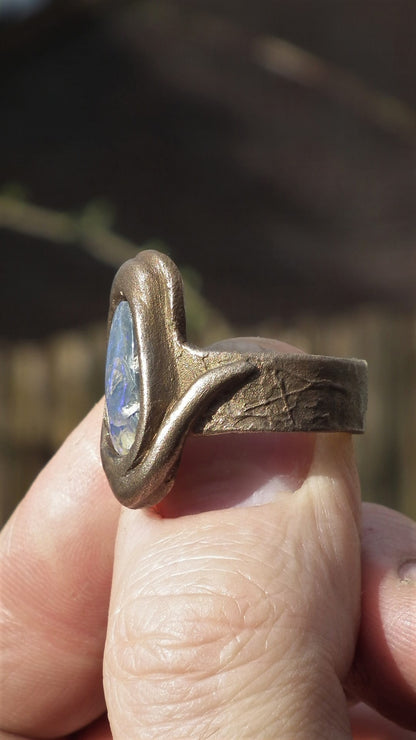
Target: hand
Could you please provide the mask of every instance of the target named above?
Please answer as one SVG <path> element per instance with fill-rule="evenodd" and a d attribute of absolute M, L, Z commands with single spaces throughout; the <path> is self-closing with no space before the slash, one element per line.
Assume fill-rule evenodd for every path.
<path fill-rule="evenodd" d="M 369 702 L 395 722 L 416 730 L 416 526 L 400 514 L 374 505 L 363 505 L 361 554 L 359 487 L 349 435 L 248 434 L 189 438 L 173 491 L 155 510 L 121 511 L 106 482 L 99 459 L 99 436 L 102 408 L 98 405 L 78 427 L 36 481 L 2 532 L 2 673 L 0 737 L 53 738 L 72 735 L 87 740 L 150 738 L 261 738 L 351 738 L 347 698 Z M 361 706 L 352 711 L 354 738 L 397 738 L 416 737 Z M 363 578 L 362 618 L 360 627 L 361 559 Z"/>

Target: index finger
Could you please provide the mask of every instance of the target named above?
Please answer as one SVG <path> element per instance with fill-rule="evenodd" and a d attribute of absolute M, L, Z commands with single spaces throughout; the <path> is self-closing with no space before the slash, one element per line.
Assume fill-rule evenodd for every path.
<path fill-rule="evenodd" d="M 2 647 L 0 727 L 5 731 L 50 737 L 73 732 L 105 712 L 102 682 L 102 659 L 111 582 L 114 543 L 120 508 L 110 491 L 100 463 L 99 438 L 102 407 L 99 403 L 72 434 L 40 475 L 3 530 L 0 542 L 2 562 Z"/>

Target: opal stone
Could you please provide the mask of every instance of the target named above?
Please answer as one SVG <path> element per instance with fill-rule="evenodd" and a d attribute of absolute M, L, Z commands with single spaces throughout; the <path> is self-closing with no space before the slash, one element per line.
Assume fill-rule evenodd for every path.
<path fill-rule="evenodd" d="M 118 454 L 123 455 L 127 454 L 134 441 L 139 418 L 140 404 L 140 378 L 138 352 L 131 311 L 128 302 L 124 300 L 118 304 L 113 316 L 108 343 L 105 377 L 105 394 L 108 417 L 109 429 L 113 445 Z"/>

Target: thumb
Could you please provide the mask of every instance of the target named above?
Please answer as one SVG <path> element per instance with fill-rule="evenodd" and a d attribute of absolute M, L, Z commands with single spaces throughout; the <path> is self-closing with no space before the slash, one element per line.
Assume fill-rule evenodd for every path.
<path fill-rule="evenodd" d="M 246 434 L 189 439 L 172 494 L 156 510 L 124 511 L 119 525 L 104 667 L 105 692 L 113 736 L 117 739 L 165 737 L 265 737 L 294 738 L 350 737 L 347 709 L 342 684 L 352 659 L 359 614 L 360 575 L 358 522 L 359 490 L 349 435 Z"/>

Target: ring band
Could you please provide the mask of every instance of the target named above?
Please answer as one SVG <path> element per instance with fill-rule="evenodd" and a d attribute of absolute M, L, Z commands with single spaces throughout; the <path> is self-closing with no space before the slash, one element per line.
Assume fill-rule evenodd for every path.
<path fill-rule="evenodd" d="M 167 256 L 148 249 L 122 265 L 113 281 L 108 322 L 109 330 L 106 371 L 106 399 L 101 438 L 101 454 L 103 466 L 113 491 L 122 504 L 132 508 L 155 505 L 171 490 L 187 433 L 216 434 L 234 432 L 338 432 L 363 433 L 367 399 L 367 366 L 365 361 L 303 354 L 278 354 L 270 351 L 242 352 L 212 348 L 200 349 L 186 342 L 185 317 L 181 276 L 175 265 Z"/>

